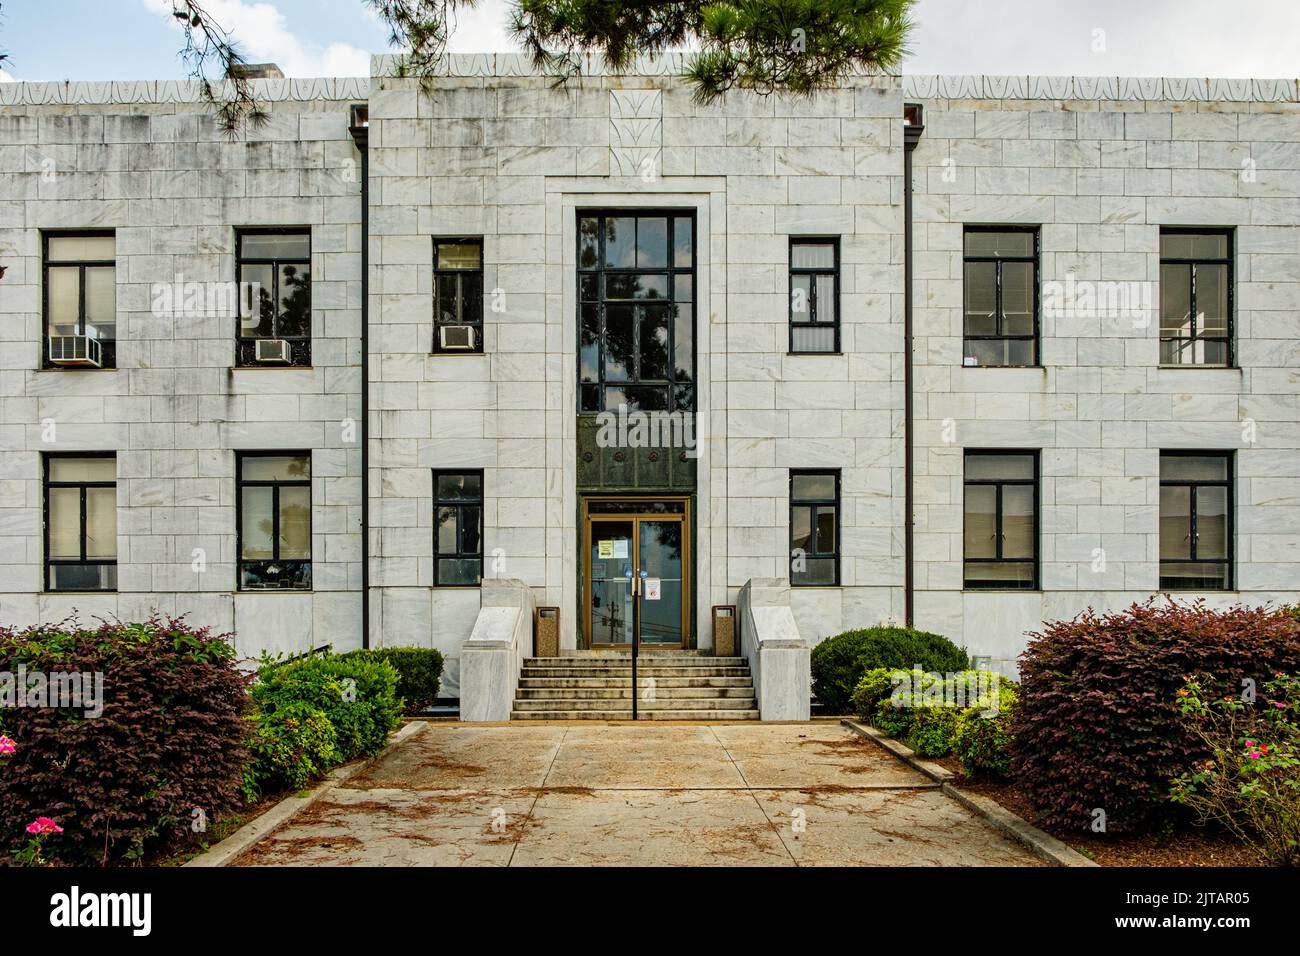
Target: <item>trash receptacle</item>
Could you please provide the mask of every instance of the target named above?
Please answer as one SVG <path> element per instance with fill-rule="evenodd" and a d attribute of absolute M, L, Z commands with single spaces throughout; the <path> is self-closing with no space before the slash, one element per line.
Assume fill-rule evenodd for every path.
<path fill-rule="evenodd" d="M 712 608 L 713 628 L 713 650 L 714 656 L 723 657 L 730 657 L 737 656 L 739 652 L 736 629 L 735 605 L 717 605 Z"/>
<path fill-rule="evenodd" d="M 534 622 L 534 657 L 559 657 L 559 643 L 560 623 L 558 607 L 544 607 L 540 606 L 535 609 Z"/>

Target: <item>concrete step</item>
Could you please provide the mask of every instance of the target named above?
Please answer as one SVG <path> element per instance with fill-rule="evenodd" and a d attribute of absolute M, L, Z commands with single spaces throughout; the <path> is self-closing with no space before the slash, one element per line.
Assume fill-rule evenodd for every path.
<path fill-rule="evenodd" d="M 631 711 L 631 698 L 600 697 L 596 698 L 582 698 L 516 699 L 514 707 L 515 711 L 588 710 L 606 710 Z M 714 697 L 658 699 L 651 701 L 638 698 L 638 710 L 648 711 L 663 710 L 680 710 L 685 711 L 702 710 L 721 711 L 737 709 L 749 709 L 755 706 L 755 699 L 751 695 L 747 697 L 727 698 Z"/>
<path fill-rule="evenodd" d="M 520 688 L 516 700 L 603 700 L 630 699 L 635 694 L 631 686 L 618 687 L 578 688 L 565 687 L 555 688 Z M 656 685 L 652 692 L 656 700 L 715 700 L 729 698 L 753 700 L 754 690 L 751 685 L 721 688 L 665 688 Z M 647 688 L 643 687 L 635 693 L 640 701 L 646 699 Z"/>
<path fill-rule="evenodd" d="M 525 667 L 521 672 L 521 678 L 535 679 L 540 678 L 615 678 L 630 681 L 632 674 L 631 666 L 625 667 L 577 668 L 551 667 L 547 668 Z M 723 677 L 750 677 L 748 667 L 721 667 L 708 669 L 655 666 L 642 666 L 637 669 L 638 678 L 662 678 Z"/>
<path fill-rule="evenodd" d="M 641 654 L 638 663 L 657 666 L 698 667 L 724 666 L 737 667 L 749 665 L 745 657 L 720 657 L 693 655 Z M 524 666 L 600 667 L 625 665 L 630 666 L 631 660 L 630 654 L 619 654 L 594 657 L 576 657 L 568 656 L 539 658 L 535 657 L 524 658 Z"/>
<path fill-rule="evenodd" d="M 585 688 L 628 687 L 630 683 L 630 674 L 613 677 L 584 676 L 580 677 L 559 677 L 547 676 L 537 677 L 523 676 L 520 680 L 520 688 Z M 752 688 L 752 680 L 749 675 L 741 676 L 692 676 L 686 677 L 654 677 L 656 687 L 661 689 L 682 688 Z M 646 677 L 638 672 L 638 682 L 644 685 Z"/>
<path fill-rule="evenodd" d="M 714 722 L 740 720 L 759 720 L 758 709 L 706 711 L 702 710 L 653 710 L 649 711 L 638 709 L 638 720 L 665 721 L 669 720 Z M 630 719 L 630 710 L 588 710 L 524 711 L 514 710 L 511 716 L 511 720 L 592 720 L 625 721 Z"/>

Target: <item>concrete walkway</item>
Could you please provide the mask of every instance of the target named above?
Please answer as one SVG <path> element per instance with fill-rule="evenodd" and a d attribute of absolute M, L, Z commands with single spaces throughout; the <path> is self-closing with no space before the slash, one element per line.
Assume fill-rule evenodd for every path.
<path fill-rule="evenodd" d="M 838 724 L 574 724 L 474 725 L 429 723 L 392 747 L 373 766 L 327 794 L 249 850 L 236 865 L 483 865 L 508 866 L 583 865 L 1041 865 L 1040 861 L 939 791 L 937 785 Z"/>

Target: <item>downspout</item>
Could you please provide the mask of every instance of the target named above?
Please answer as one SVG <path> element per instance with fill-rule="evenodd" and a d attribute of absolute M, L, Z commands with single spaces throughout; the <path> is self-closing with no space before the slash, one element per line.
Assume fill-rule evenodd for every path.
<path fill-rule="evenodd" d="M 914 378 L 913 323 L 913 152 L 924 130 L 922 105 L 918 103 L 904 103 L 904 110 L 904 345 L 905 354 L 904 377 L 904 443 L 905 447 L 904 536 L 905 563 L 904 574 L 905 606 L 905 624 L 911 628 L 914 623 L 914 437 L 913 384 Z"/>
<path fill-rule="evenodd" d="M 369 469 L 369 347 L 368 343 L 369 309 L 369 190 L 368 163 L 368 104 L 354 104 L 351 108 L 349 132 L 360 154 L 361 206 L 361 298 L 360 321 L 361 406 L 360 414 L 361 470 L 361 617 L 362 648 L 367 649 L 371 647 L 370 584 L 370 534 L 369 507 L 370 502 Z"/>

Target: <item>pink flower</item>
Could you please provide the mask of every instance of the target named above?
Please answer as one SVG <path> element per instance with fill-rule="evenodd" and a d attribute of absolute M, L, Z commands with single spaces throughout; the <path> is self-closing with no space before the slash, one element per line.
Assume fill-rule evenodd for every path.
<path fill-rule="evenodd" d="M 1287 706 L 1283 701 L 1273 701 L 1272 703 L 1276 708 L 1283 709 Z"/>
<path fill-rule="evenodd" d="M 4 735 L 0 735 L 0 755 L 8 755 L 16 752 L 16 742 Z"/>
<path fill-rule="evenodd" d="M 1250 751 L 1247 755 L 1250 759 L 1255 760 L 1260 759 L 1261 755 L 1259 751 Z"/>
<path fill-rule="evenodd" d="M 59 833 L 63 832 L 63 828 L 59 826 L 53 819 L 46 817 L 39 817 L 26 827 L 26 832 L 30 834 Z"/>

